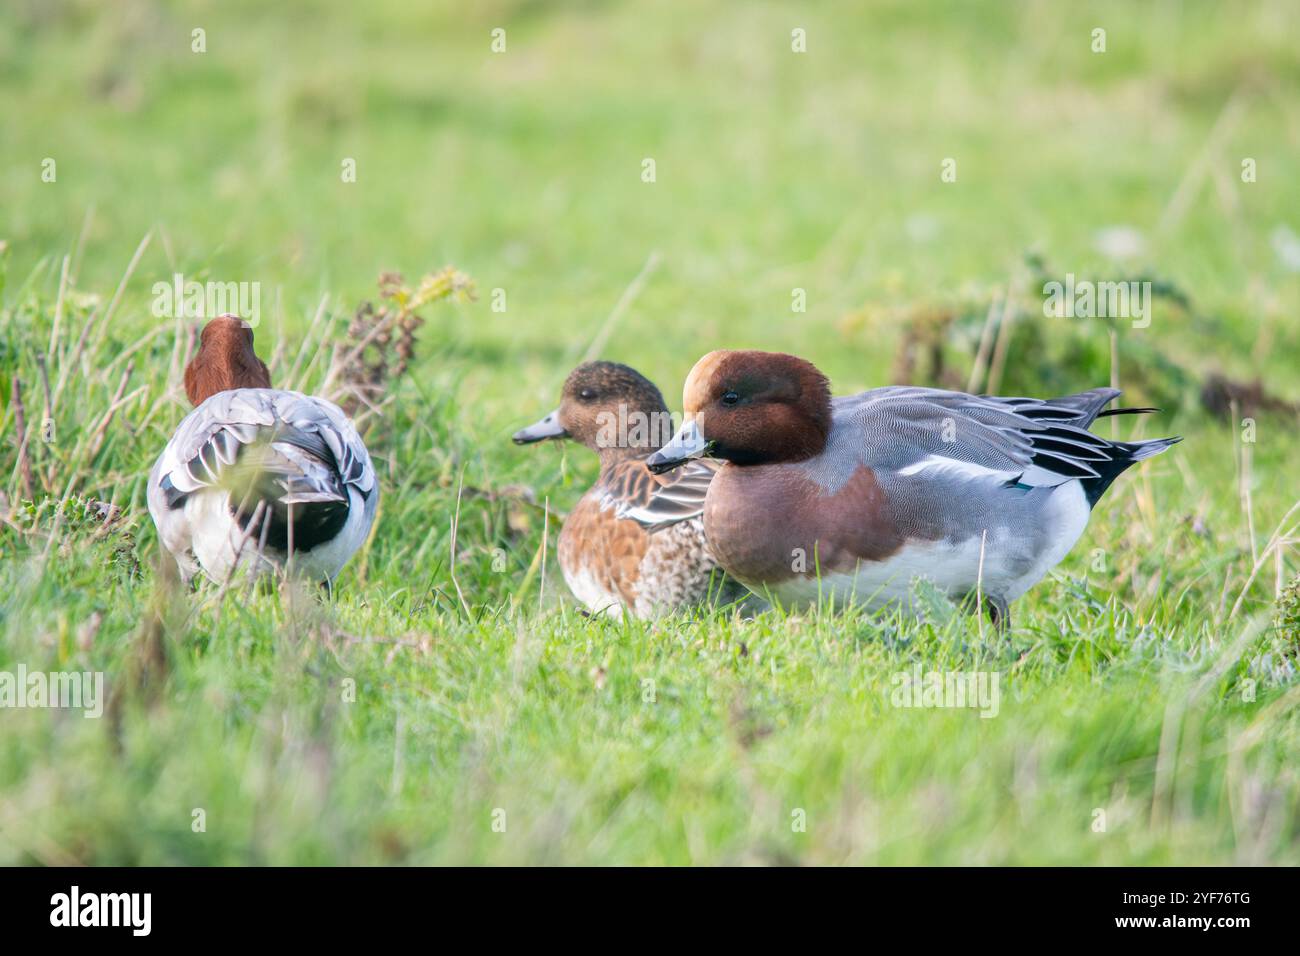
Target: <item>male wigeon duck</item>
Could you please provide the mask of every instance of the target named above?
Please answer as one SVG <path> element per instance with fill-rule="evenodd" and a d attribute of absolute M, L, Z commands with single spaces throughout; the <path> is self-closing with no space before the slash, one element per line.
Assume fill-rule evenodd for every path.
<path fill-rule="evenodd" d="M 551 439 L 573 439 L 600 455 L 600 476 L 568 515 L 558 539 L 558 560 L 569 590 L 593 613 L 648 618 L 714 600 L 721 604 L 747 596 L 747 591 L 721 573 L 705 539 L 699 503 L 718 467 L 715 462 L 694 462 L 668 476 L 655 476 L 644 463 L 673 433 L 672 418 L 657 387 L 630 367 L 605 360 L 581 364 L 566 378 L 559 407 L 540 421 L 513 434 L 514 443 L 525 444 Z M 619 518 L 618 509 L 646 503 L 655 496 L 665 520 L 645 523 Z M 688 502 L 686 510 L 674 510 L 672 502 L 679 497 Z"/>
<path fill-rule="evenodd" d="M 1051 400 L 988 397 L 921 387 L 884 387 L 832 400 L 828 380 L 813 364 L 791 355 L 753 351 L 713 351 L 697 361 L 684 386 L 685 423 L 668 444 L 645 461 L 650 470 L 659 474 L 706 455 L 726 462 L 703 493 L 704 528 L 721 567 L 755 591 L 796 606 L 829 596 L 873 607 L 908 600 L 912 579 L 926 577 L 953 599 L 985 598 L 995 624 L 1009 626 L 1008 606 L 1061 561 L 1082 534 L 1093 506 L 1121 471 L 1172 446 L 1179 438 L 1134 442 L 1109 441 L 1086 430 L 1099 415 L 1144 412 L 1152 409 L 1102 410 L 1120 391 L 1106 387 Z M 653 525 L 685 507 L 679 499 L 624 508 L 622 514 Z"/>
<path fill-rule="evenodd" d="M 147 492 L 148 505 L 163 545 L 174 557 L 185 582 L 201 572 L 220 584 L 239 568 L 258 574 L 289 566 L 297 574 L 322 582 L 331 581 L 365 540 L 373 523 L 378 499 L 378 481 L 366 449 L 349 418 L 331 401 L 271 387 L 268 369 L 254 354 L 252 328 L 234 315 L 222 315 L 202 329 L 199 350 L 185 371 L 185 390 L 194 408 L 180 424 L 151 471 Z"/>

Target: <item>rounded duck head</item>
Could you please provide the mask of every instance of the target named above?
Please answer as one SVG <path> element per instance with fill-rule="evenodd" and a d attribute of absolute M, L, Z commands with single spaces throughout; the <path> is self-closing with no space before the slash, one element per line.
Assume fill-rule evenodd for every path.
<path fill-rule="evenodd" d="M 225 314 L 213 319 L 202 329 L 198 351 L 185 370 L 184 381 L 187 397 L 196 407 L 218 392 L 239 388 L 271 388 L 268 367 L 255 355 L 253 331 L 249 324 L 235 315 Z"/>
<path fill-rule="evenodd" d="M 802 461 L 815 456 L 823 450 L 831 429 L 831 399 L 828 379 L 810 362 L 789 354 L 747 350 L 719 350 L 708 353 L 695 364 L 685 383 L 683 397 L 685 415 L 694 423 L 712 456 L 742 465 Z"/>
<path fill-rule="evenodd" d="M 660 391 L 653 383 L 628 366 L 608 361 L 591 361 L 577 366 L 566 379 L 558 409 L 533 426 L 515 433 L 514 442 L 521 444 L 548 439 L 570 438 L 603 455 L 646 455 L 662 446 L 673 434 L 673 422 Z"/>

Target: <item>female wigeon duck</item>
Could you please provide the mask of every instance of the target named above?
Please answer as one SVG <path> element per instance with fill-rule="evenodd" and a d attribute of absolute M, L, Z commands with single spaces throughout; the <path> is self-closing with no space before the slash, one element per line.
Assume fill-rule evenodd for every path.
<path fill-rule="evenodd" d="M 995 623 L 1009 626 L 1008 606 L 1061 561 L 1082 534 L 1092 508 L 1114 479 L 1131 465 L 1164 451 L 1180 438 L 1135 442 L 1108 441 L 1086 430 L 1099 415 L 1151 411 L 1147 409 L 1100 410 L 1121 393 L 1106 387 L 1051 400 L 987 397 L 920 387 L 884 387 L 832 400 L 828 380 L 811 363 L 791 355 L 753 351 L 713 351 L 697 361 L 684 386 L 685 423 L 668 444 L 647 459 L 649 469 L 660 474 L 706 454 L 726 462 L 705 491 L 704 524 L 710 545 L 723 569 L 755 591 L 795 605 L 830 596 L 874 607 L 907 599 L 912 579 L 926 577 L 955 600 L 983 595 Z M 651 525 L 685 506 L 679 499 L 661 505 L 653 499 L 621 513 Z"/>
<path fill-rule="evenodd" d="M 540 421 L 513 434 L 514 443 L 525 444 L 551 439 L 572 439 L 599 454 L 600 476 L 568 515 L 558 539 L 558 559 L 566 582 L 575 597 L 593 613 L 651 618 L 676 609 L 693 607 L 712 599 L 724 604 L 748 595 L 744 588 L 724 577 L 707 545 L 699 505 L 718 464 L 696 461 L 668 476 L 656 476 L 647 469 L 644 461 L 672 435 L 674 424 L 656 386 L 627 365 L 600 361 L 581 364 L 566 378 L 559 407 Z M 619 518 L 618 509 L 647 503 L 654 496 L 664 520 L 644 523 Z M 686 509 L 673 509 L 673 500 L 686 500 Z"/>
<path fill-rule="evenodd" d="M 225 582 L 236 568 L 263 574 L 289 564 L 294 572 L 318 581 L 331 581 L 368 536 L 378 502 L 378 482 L 366 449 L 351 422 L 337 406 L 321 398 L 271 388 L 268 369 L 254 354 L 252 328 L 234 315 L 224 315 L 210 321 L 201 332 L 199 351 L 185 371 L 185 389 L 194 410 L 182 421 L 151 471 L 147 492 L 149 508 L 164 547 L 174 556 L 185 582 L 200 572 L 218 582 Z"/>

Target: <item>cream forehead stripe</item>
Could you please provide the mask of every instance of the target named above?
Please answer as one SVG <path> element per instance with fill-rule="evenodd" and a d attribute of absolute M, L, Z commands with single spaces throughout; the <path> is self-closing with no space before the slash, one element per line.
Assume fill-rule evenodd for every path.
<path fill-rule="evenodd" d="M 683 411 L 691 416 L 709 401 L 709 387 L 714 372 L 731 352 L 727 350 L 716 350 L 706 354 L 698 360 L 687 377 L 683 390 Z"/>

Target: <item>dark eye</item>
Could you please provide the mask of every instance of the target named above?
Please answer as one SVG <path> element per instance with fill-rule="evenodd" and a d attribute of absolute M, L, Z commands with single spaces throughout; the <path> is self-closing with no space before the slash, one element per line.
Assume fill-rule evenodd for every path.
<path fill-rule="evenodd" d="M 726 406 L 735 406 L 740 400 L 740 396 L 734 391 L 728 391 L 721 396 L 721 403 Z"/>
<path fill-rule="evenodd" d="M 584 401 L 589 401 L 594 400 L 597 396 L 596 390 L 589 388 L 583 388 L 579 394 L 579 398 Z"/>

